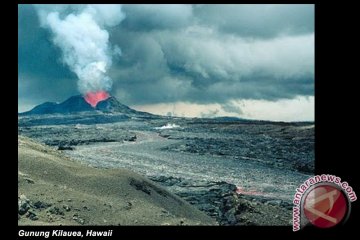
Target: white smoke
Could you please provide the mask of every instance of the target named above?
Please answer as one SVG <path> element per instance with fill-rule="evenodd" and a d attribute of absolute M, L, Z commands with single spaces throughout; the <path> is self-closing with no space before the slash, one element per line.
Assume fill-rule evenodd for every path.
<path fill-rule="evenodd" d="M 92 90 L 92 92 L 102 90 L 109 91 L 112 86 L 112 82 L 111 78 L 107 76 L 106 72 L 112 66 L 112 55 L 121 55 L 121 49 L 117 46 L 111 46 L 109 39 L 109 34 L 106 28 L 116 26 L 125 18 L 125 14 L 122 12 L 121 5 L 107 4 L 92 4 L 88 5 L 35 5 L 40 19 L 41 26 L 50 29 L 53 37 L 52 42 L 62 50 L 62 61 L 78 76 L 78 88 L 82 95 Z"/>
<path fill-rule="evenodd" d="M 167 123 L 166 125 L 160 127 L 156 127 L 154 128 L 158 130 L 171 129 L 176 128 L 180 128 L 180 126 L 176 124 Z"/>

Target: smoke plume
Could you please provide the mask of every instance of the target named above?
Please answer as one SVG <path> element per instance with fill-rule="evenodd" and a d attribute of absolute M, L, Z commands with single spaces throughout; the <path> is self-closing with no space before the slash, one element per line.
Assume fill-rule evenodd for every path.
<path fill-rule="evenodd" d="M 106 29 L 118 25 L 125 17 L 120 5 L 114 5 L 110 4 L 104 5 L 92 5 L 36 5 L 37 12 L 40 20 L 41 26 L 50 30 L 52 34 L 52 42 L 62 50 L 62 61 L 78 76 L 78 89 L 84 95 L 89 92 L 108 91 L 112 88 L 112 81 L 107 74 L 107 70 L 112 66 L 112 56 L 121 54 L 121 49 L 117 46 L 112 46 L 109 41 L 109 33 Z"/>

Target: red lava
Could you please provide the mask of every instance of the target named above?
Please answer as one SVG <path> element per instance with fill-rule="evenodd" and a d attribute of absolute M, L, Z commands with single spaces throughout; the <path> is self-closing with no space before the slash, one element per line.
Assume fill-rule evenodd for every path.
<path fill-rule="evenodd" d="M 89 103 L 92 107 L 96 107 L 97 103 L 101 101 L 105 100 L 111 96 L 105 91 L 101 90 L 102 91 L 92 92 L 88 92 L 84 97 L 84 98 L 88 104 Z"/>

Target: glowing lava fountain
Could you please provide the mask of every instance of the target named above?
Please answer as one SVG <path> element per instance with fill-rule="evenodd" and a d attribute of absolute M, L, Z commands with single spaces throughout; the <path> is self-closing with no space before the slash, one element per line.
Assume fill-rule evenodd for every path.
<path fill-rule="evenodd" d="M 98 102 L 105 100 L 111 96 L 105 91 L 98 91 L 96 92 L 88 92 L 84 97 L 84 98 L 86 101 L 88 103 L 93 107 L 95 108 Z"/>

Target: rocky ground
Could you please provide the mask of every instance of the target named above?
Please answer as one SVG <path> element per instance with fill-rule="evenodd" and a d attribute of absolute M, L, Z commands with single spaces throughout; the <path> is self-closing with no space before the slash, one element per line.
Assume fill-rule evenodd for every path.
<path fill-rule="evenodd" d="M 51 146 L 72 146 L 102 142 L 118 142 L 135 140 L 136 134 L 130 130 L 149 130 L 158 132 L 160 136 L 170 139 L 181 140 L 162 150 L 167 151 L 186 152 L 199 155 L 216 156 L 225 156 L 229 158 L 253 161 L 279 168 L 288 169 L 308 173 L 314 173 L 314 123 L 280 123 L 256 121 L 224 121 L 213 119 L 189 119 L 177 118 L 173 119 L 157 118 L 141 119 L 132 119 L 120 114 L 111 117 L 93 114 L 85 114 L 81 117 L 69 115 L 66 119 L 58 115 L 43 117 L 21 117 L 19 133 L 34 138 Z M 166 125 L 169 121 L 181 127 L 166 129 L 156 129 L 157 127 Z M 110 127 L 98 119 L 110 119 L 115 122 Z M 62 124 L 55 124 L 60 120 Z"/>
<path fill-rule="evenodd" d="M 69 159 L 62 153 L 24 137 L 20 136 L 18 142 L 19 146 L 18 157 L 18 217 L 19 225 L 216 225 L 215 221 L 205 214 L 162 187 L 135 173 L 124 169 L 95 169 Z"/>
<path fill-rule="evenodd" d="M 205 181 L 195 182 L 190 182 L 180 178 L 168 177 L 150 177 L 151 180 L 167 187 L 167 189 L 176 194 L 217 220 L 220 225 L 269 225 L 278 226 L 291 224 L 292 205 L 291 202 L 258 195 L 250 193 L 245 194 L 240 191 L 234 184 L 230 184 L 226 182 L 209 182 Z"/>
<path fill-rule="evenodd" d="M 75 124 L 77 116 L 69 115 L 67 120 L 56 121 L 60 117 L 19 117 L 19 134 L 33 138 L 56 149 L 62 150 L 66 155 L 86 164 L 98 168 L 117 168 L 122 167 L 133 170 L 148 177 L 211 216 L 221 225 L 291 225 L 291 198 L 296 187 L 314 171 L 314 123 L 276 123 L 256 121 L 238 121 L 218 119 L 149 118 L 145 119 L 117 117 L 118 121 L 109 123 L 85 121 Z M 168 122 L 178 127 L 166 128 Z"/>
<path fill-rule="evenodd" d="M 199 119 L 192 122 L 188 122 L 185 126 L 183 130 L 162 130 L 161 134 L 171 139 L 184 140 L 163 150 L 194 153 L 199 155 L 218 156 L 226 156 L 231 158 L 257 162 L 278 168 L 289 169 L 309 173 L 314 173 L 314 125 L 310 124 L 255 122 L 217 122 L 213 120 L 206 121 Z"/>

